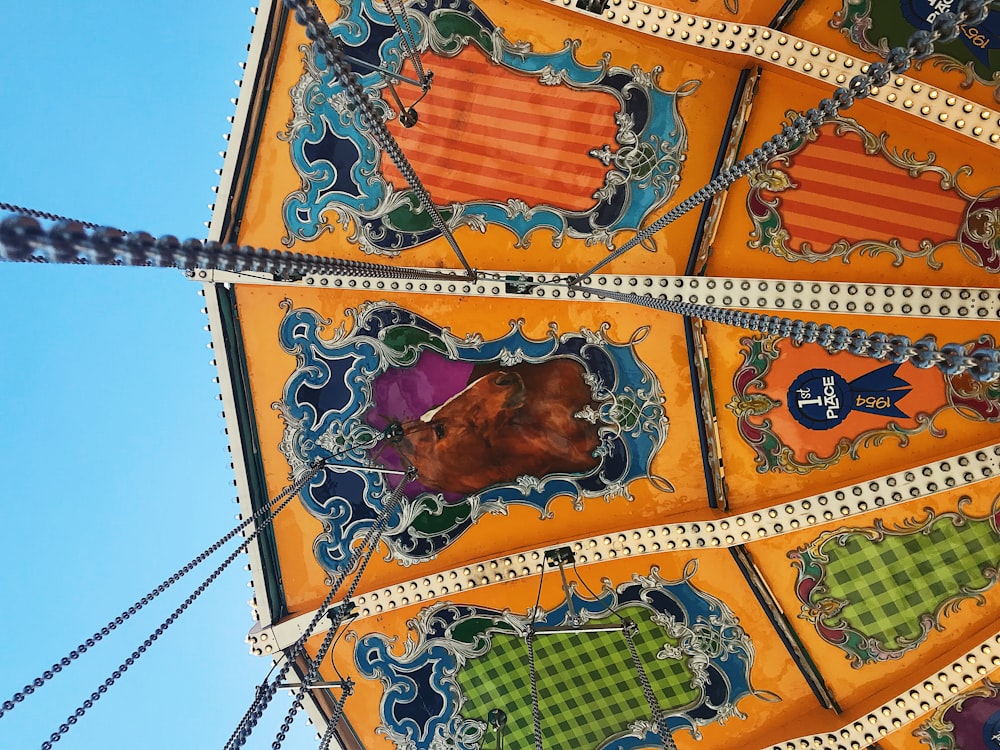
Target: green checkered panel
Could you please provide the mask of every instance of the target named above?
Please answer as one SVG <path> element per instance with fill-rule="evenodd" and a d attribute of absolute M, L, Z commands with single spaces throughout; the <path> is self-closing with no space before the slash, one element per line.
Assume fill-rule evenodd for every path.
<path fill-rule="evenodd" d="M 623 634 L 619 632 L 536 635 L 535 658 L 544 747 L 553 750 L 581 750 L 598 746 L 605 738 L 627 729 L 630 722 L 650 718 L 650 709 L 641 688 Z M 510 748 L 534 748 L 527 646 L 523 639 L 512 636 L 494 636 L 490 653 L 469 661 L 457 676 L 465 701 L 461 712 L 464 718 L 485 720 L 490 709 L 499 708 L 507 713 L 505 745 Z M 701 693 L 692 686 L 692 674 L 681 659 L 656 659 L 656 653 L 666 644 L 677 645 L 651 620 L 644 609 L 625 609 L 638 623 L 635 645 L 661 705 L 666 712 L 692 705 Z M 491 729 L 482 743 L 484 748 L 495 747 L 496 736 Z"/>
<path fill-rule="evenodd" d="M 892 649 L 901 647 L 899 639 L 913 640 L 921 634 L 919 622 L 922 615 L 935 615 L 947 600 L 961 596 L 962 588 L 980 589 L 992 583 L 983 573 L 984 568 L 996 567 L 1000 559 L 1000 543 L 988 520 L 970 520 L 957 527 L 949 516 L 935 520 L 932 527 L 903 535 L 889 534 L 881 541 L 874 542 L 855 532 L 843 539 L 843 546 L 835 541 L 825 544 L 823 550 L 830 560 L 825 564 L 828 592 L 822 595 L 847 603 L 840 615 L 854 629 Z"/>

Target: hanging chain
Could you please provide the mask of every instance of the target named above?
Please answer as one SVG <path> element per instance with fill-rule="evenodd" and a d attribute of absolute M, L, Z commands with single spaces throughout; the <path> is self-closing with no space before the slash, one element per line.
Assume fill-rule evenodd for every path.
<path fill-rule="evenodd" d="M 112 673 L 66 720 L 48 739 L 41 744 L 41 750 L 52 750 L 53 744 L 61 739 L 84 715 L 121 677 L 209 587 L 216 579 L 263 531 L 270 527 L 274 519 L 292 500 L 294 496 L 290 490 L 277 507 L 246 538 L 143 642 Z M 296 483 L 300 488 L 322 469 L 326 462 L 320 460 L 303 479 Z"/>
<path fill-rule="evenodd" d="M 259 522 L 267 515 L 276 514 L 275 505 L 290 495 L 299 491 L 322 467 L 318 465 L 312 468 L 296 482 L 286 487 L 273 499 L 240 524 L 203 551 L 189 562 L 150 591 L 67 654 L 0 706 L 0 717 L 11 710 L 87 651 L 177 582 L 250 525 Z"/>
<path fill-rule="evenodd" d="M 410 20 L 406 9 L 405 0 L 400 0 L 400 11 L 398 15 L 395 6 L 395 0 L 385 0 L 385 4 L 389 11 L 394 25 L 400 35 L 407 57 L 411 60 L 422 87 L 426 92 L 430 85 L 430 79 L 425 73 L 420 56 L 418 45 L 410 27 Z"/>
<path fill-rule="evenodd" d="M 129 234 L 80 222 L 63 222 L 47 232 L 32 217 L 52 218 L 56 215 L 2 203 L 5 208 L 32 216 L 13 217 L 0 222 L 0 259 L 19 261 L 44 261 L 48 258 L 35 255 L 38 250 L 51 251 L 55 262 L 178 267 L 192 270 L 196 267 L 235 271 L 260 271 L 289 276 L 319 273 L 361 275 L 385 278 L 462 278 L 456 276 L 310 255 L 195 240 L 183 241 L 168 235 L 157 239 L 144 232 Z M 891 49 L 884 62 L 870 63 L 866 72 L 852 78 L 848 87 L 841 87 L 803 115 L 797 116 L 772 138 L 714 177 L 708 184 L 575 279 L 575 285 L 760 166 L 800 138 L 858 100 L 869 96 L 872 86 L 884 86 L 893 75 L 907 71 L 912 59 L 922 60 L 932 54 L 935 43 L 954 40 L 963 24 L 978 23 L 987 18 L 990 0 L 959 0 L 957 11 L 937 15 L 930 31 L 916 31 L 905 46 Z M 341 47 L 312 0 L 284 0 L 334 71 L 343 88 L 380 147 L 389 155 L 466 270 L 466 279 L 475 280 L 477 275 L 464 257 L 449 227 L 348 65 Z"/>
<path fill-rule="evenodd" d="M 225 745 L 225 750 L 237 750 L 244 745 L 265 711 L 294 662 L 304 651 L 304 645 L 332 602 L 349 569 L 350 565 L 338 570 L 331 584 L 330 590 L 298 640 L 287 650 L 283 666 L 273 680 L 266 684 L 258 693 L 250 707 Z M 363 572 L 403 494 L 404 485 L 417 475 L 411 466 L 406 477 L 402 479 L 394 490 L 366 536 L 361 547 L 352 556 L 352 561 L 362 554 L 359 574 Z M 276 739 L 279 748 L 298 707 L 293 703 L 293 709 L 286 718 L 288 726 L 283 725 Z M 347 608 L 340 608 L 339 619 L 331 623 L 331 629 L 339 628 Z M 348 599 L 356 588 L 360 580 L 358 575 L 349 590 Z"/>
<path fill-rule="evenodd" d="M 341 695 L 334 707 L 327 721 L 327 726 L 318 746 L 318 750 L 329 750 L 331 742 L 344 711 L 344 706 L 348 697 L 353 694 L 354 684 L 352 679 L 348 678 L 344 682 Z"/>
<path fill-rule="evenodd" d="M 0 202 L 0 210 L 40 219 L 51 221 L 73 223 L 77 223 L 87 228 L 94 229 L 99 229 L 101 225 L 91 222 L 74 219 L 44 211 L 20 206 L 19 205 Z M 120 230 L 122 234 L 129 234 L 127 232 Z"/>
<path fill-rule="evenodd" d="M 407 158 L 375 109 L 368 95 L 347 62 L 340 41 L 333 36 L 322 14 L 312 0 L 284 0 L 285 6 L 294 11 L 295 20 L 304 27 L 307 35 L 332 69 L 349 100 L 358 111 L 362 125 L 366 125 L 377 144 L 390 158 L 416 194 L 419 202 L 445 237 L 454 253 L 466 271 L 468 280 L 475 280 L 478 276 L 468 263 L 449 228 Z"/>
<path fill-rule="evenodd" d="M 580 291 L 624 302 L 789 339 L 797 344 L 816 343 L 833 354 L 845 351 L 857 355 L 898 364 L 909 363 L 919 368 L 937 367 L 945 375 L 950 377 L 965 373 L 978 382 L 994 382 L 1000 379 L 1000 350 L 993 348 L 977 348 L 968 353 L 963 345 L 954 343 L 939 346 L 933 336 L 926 336 L 914 342 L 908 336 L 878 332 L 870 333 L 863 330 L 786 318 L 763 313 L 755 313 L 601 289 L 582 287 Z"/>
<path fill-rule="evenodd" d="M 405 483 L 415 478 L 415 473 L 408 473 L 407 477 L 400 481 L 390 497 L 382 515 L 385 521 L 376 532 L 374 527 L 370 529 L 363 546 L 359 551 L 363 553 L 360 564 L 346 593 L 342 598 L 342 605 L 335 610 L 331 619 L 331 624 L 314 658 L 310 659 L 306 675 L 293 698 L 291 706 L 282 723 L 277 736 L 272 745 L 272 750 L 280 750 L 282 742 L 291 725 L 298 710 L 301 706 L 306 691 L 319 677 L 319 668 L 350 608 L 349 604 L 385 529 L 386 524 L 398 505 Z"/>
<path fill-rule="evenodd" d="M 319 666 L 325 657 L 339 629 L 340 623 L 334 618 L 319 648 L 314 659 L 309 659 L 309 666 L 305 677 L 293 697 L 291 705 L 282 722 L 272 746 L 272 750 L 279 750 L 304 699 L 305 693 L 318 678 L 319 674 Z M 344 598 L 344 604 L 338 610 L 335 617 L 339 617 L 341 609 L 346 611 L 348 599 Z"/>
<path fill-rule="evenodd" d="M 391 279 L 465 280 L 465 275 L 392 266 L 228 243 L 190 239 L 182 241 L 171 235 L 156 237 L 144 232 L 127 233 L 105 227 L 91 229 L 82 223 L 68 222 L 45 228 L 33 218 L 25 216 L 9 216 L 0 223 L 0 260 L 18 262 L 39 262 L 175 268 L 190 271 L 200 268 L 236 272 L 262 272 L 274 274 L 278 279 L 296 278 L 309 274 L 343 275 Z"/>
<path fill-rule="evenodd" d="M 666 214 L 576 278 L 574 285 L 584 282 L 591 275 L 698 206 L 727 188 L 737 180 L 756 170 L 780 152 L 788 150 L 794 142 L 836 115 L 841 110 L 851 107 L 856 100 L 868 97 L 872 88 L 886 85 L 894 75 L 906 72 L 913 59 L 922 60 L 930 56 L 936 42 L 948 42 L 956 38 L 962 25 L 979 23 L 987 17 L 990 0 L 959 0 L 957 11 L 937 14 L 929 31 L 920 30 L 911 35 L 905 47 L 895 47 L 887 53 L 885 61 L 870 63 L 866 72 L 854 76 L 846 87 L 838 87 L 830 98 L 824 98 L 819 105 L 796 117 L 772 138 L 714 177 L 710 182 L 676 206 Z"/>
<path fill-rule="evenodd" d="M 537 675 L 535 667 L 534 650 L 533 646 L 535 633 L 533 621 L 529 626 L 526 636 L 528 659 L 530 688 L 531 692 L 531 703 L 535 746 L 535 750 L 543 750 L 543 744 L 541 730 L 541 719 L 537 686 Z"/>
<path fill-rule="evenodd" d="M 638 629 L 637 624 L 630 618 L 624 618 L 622 631 L 625 637 L 636 672 L 650 709 L 653 723 L 660 737 L 664 750 L 676 750 L 676 746 L 654 693 L 643 665 L 640 659 L 634 643 L 634 636 Z"/>

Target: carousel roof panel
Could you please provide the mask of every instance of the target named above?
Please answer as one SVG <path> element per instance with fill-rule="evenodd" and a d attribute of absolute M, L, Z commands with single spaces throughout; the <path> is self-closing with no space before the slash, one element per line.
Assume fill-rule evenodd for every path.
<path fill-rule="evenodd" d="M 1000 730 L 996 647 L 1000 411 L 996 386 L 934 368 L 870 357 L 601 297 L 611 292 L 779 315 L 824 325 L 859 352 L 863 332 L 885 332 L 887 348 L 925 339 L 972 358 L 1000 335 L 997 150 L 995 19 L 962 28 L 960 39 L 843 111 L 607 266 L 592 267 L 851 77 L 942 9 L 925 2 L 709 0 L 651 5 L 631 0 L 414 0 L 404 3 L 410 35 L 393 25 L 401 5 L 319 2 L 368 94 L 477 276 L 461 278 L 460 260 L 421 199 L 406 165 L 393 164 L 291 14 L 276 4 L 263 10 L 249 67 L 257 73 L 230 151 L 213 232 L 220 239 L 384 266 L 297 277 L 206 272 L 214 333 L 225 364 L 227 412 L 238 444 L 242 511 L 254 512 L 296 478 L 307 482 L 251 555 L 259 622 L 249 636 L 253 651 L 283 660 L 309 631 L 298 672 L 331 644 L 310 706 L 320 726 L 338 713 L 343 678 L 354 681 L 337 734 L 343 747 L 481 748 L 504 743 L 530 747 L 534 731 L 527 639 L 532 641 L 543 743 L 550 747 L 637 748 L 661 746 L 642 673 L 677 747 L 977 748 Z M 375 554 L 352 590 L 353 619 L 338 631 L 323 607 L 335 582 L 351 578 L 366 539 L 389 512 Z M 590 271 L 589 288 L 571 287 L 566 276 Z M 410 82 L 434 71 L 426 90 Z"/>

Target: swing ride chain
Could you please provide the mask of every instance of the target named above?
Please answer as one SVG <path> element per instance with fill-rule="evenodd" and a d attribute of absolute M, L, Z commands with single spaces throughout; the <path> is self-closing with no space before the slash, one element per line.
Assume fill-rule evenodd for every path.
<path fill-rule="evenodd" d="M 528 658 L 529 674 L 529 678 L 531 693 L 531 702 L 534 738 L 535 742 L 535 750 L 543 750 L 543 745 L 541 731 L 541 718 L 538 698 L 537 681 L 537 675 L 535 667 L 534 650 L 533 644 L 535 635 L 534 622 L 532 622 L 529 627 L 526 636 Z"/>
<path fill-rule="evenodd" d="M 281 726 L 276 739 L 272 746 L 272 750 L 279 750 L 285 734 L 289 729 L 297 711 L 301 706 L 305 691 L 319 678 L 319 667 L 326 655 L 349 609 L 349 603 L 364 573 L 381 536 L 402 495 L 404 484 L 416 477 L 410 472 L 406 479 L 402 480 L 393 491 L 380 518 L 380 523 L 369 530 L 369 534 L 365 541 L 367 553 L 362 556 L 361 562 L 347 591 L 342 600 L 342 604 L 331 619 L 331 624 L 315 657 L 310 659 L 307 673 L 293 699 L 292 704 Z"/>
<path fill-rule="evenodd" d="M 264 520 L 151 634 L 112 673 L 66 720 L 48 739 L 41 744 L 41 750 L 52 750 L 54 743 L 60 740 L 85 714 L 129 668 L 135 664 L 143 655 L 228 567 L 259 535 L 270 526 L 273 520 L 293 499 L 296 486 L 298 490 L 326 465 L 322 459 L 312 467 L 311 471 L 289 488 L 285 497 Z"/>
<path fill-rule="evenodd" d="M 304 645 L 320 620 L 325 614 L 351 566 L 347 565 L 338 572 L 331 584 L 329 592 L 318 608 L 314 616 L 299 638 L 288 650 L 283 665 L 274 679 L 258 690 L 254 700 L 225 746 L 225 750 L 237 750 L 244 745 L 295 661 L 304 652 Z M 411 466 L 406 475 L 395 488 L 355 555 L 361 555 L 361 564 L 344 600 L 348 600 L 356 588 L 371 556 L 374 552 L 402 495 L 405 484 L 417 475 Z M 301 702 L 301 698 L 309 682 L 308 676 L 300 688 L 272 746 L 273 750 L 278 750 L 282 743 Z M 347 612 L 347 607 L 341 607 L 331 623 L 330 632 L 336 632 Z M 308 675 L 313 674 L 312 664 Z M 319 656 L 316 663 L 322 660 Z"/>
<path fill-rule="evenodd" d="M 0 202 L 0 210 L 40 219 L 51 221 L 69 223 L 76 223 L 90 229 L 98 229 L 101 225 L 91 222 L 74 219 L 44 211 L 38 210 L 4 202 Z M 122 230 L 118 230 L 124 235 L 129 233 Z"/>
<path fill-rule="evenodd" d="M 290 495 L 299 491 L 322 467 L 319 463 L 297 481 L 283 489 L 276 497 L 189 562 L 117 616 L 37 677 L 0 706 L 0 717 L 11 710 L 39 688 L 103 639 L 195 568 L 251 524 L 259 521 L 265 516 L 272 513 L 275 505 Z"/>
<path fill-rule="evenodd" d="M 336 614 L 314 658 L 309 660 L 309 667 L 306 676 L 294 695 L 291 705 L 278 731 L 275 740 L 272 744 L 272 750 L 279 750 L 302 703 L 306 691 L 317 679 L 319 675 L 319 665 L 325 657 L 337 633 L 342 619 L 341 610 L 346 612 L 349 600 L 345 597 L 343 606 L 337 610 Z M 344 698 L 348 689 L 344 688 Z"/>
<path fill-rule="evenodd" d="M 406 54 L 412 62 L 423 91 L 429 90 L 429 80 L 423 68 L 416 42 L 411 33 L 410 26 L 410 20 L 406 11 L 405 0 L 400 0 L 402 21 L 400 19 L 395 7 L 396 0 L 385 0 L 385 4 L 389 11 L 394 25 L 400 35 L 403 45 L 406 49 Z"/>
<path fill-rule="evenodd" d="M 283 0 L 285 6 L 294 11 L 295 20 L 305 28 L 306 35 L 332 68 L 347 97 L 359 112 L 361 124 L 368 126 L 377 144 L 388 155 L 417 196 L 419 202 L 428 213 L 434 224 L 446 239 L 466 271 L 468 280 L 476 280 L 477 274 L 468 263 L 448 226 L 407 158 L 373 106 L 366 92 L 347 62 L 340 42 L 333 35 L 321 12 L 312 0 Z"/>
<path fill-rule="evenodd" d="M 817 343 L 833 355 L 843 351 L 856 355 L 899 364 L 908 362 L 921 369 L 937 366 L 946 377 L 967 373 L 975 380 L 982 382 L 994 382 L 1000 379 L 1000 350 L 992 348 L 979 348 L 967 354 L 964 345 L 952 343 L 939 346 L 932 336 L 926 336 L 914 342 L 907 336 L 880 332 L 869 333 L 863 330 L 786 318 L 764 313 L 756 313 L 601 289 L 584 287 L 580 290 L 594 295 L 717 323 L 790 339 L 796 344 Z"/>
<path fill-rule="evenodd" d="M 353 694 L 353 682 L 349 677 L 343 686 L 341 695 L 334 707 L 327 722 L 327 726 L 318 746 L 318 750 L 328 750 L 337 726 L 344 711 L 344 706 L 348 697 Z"/>
<path fill-rule="evenodd" d="M 819 105 L 794 118 L 769 140 L 714 177 L 704 186 L 589 269 L 576 277 L 571 283 L 571 287 L 581 283 L 598 270 L 649 238 L 693 209 L 732 185 L 736 180 L 748 175 L 779 153 L 788 150 L 794 142 L 836 115 L 841 110 L 852 106 L 856 100 L 868 97 L 873 86 L 880 87 L 886 85 L 894 75 L 905 72 L 910 66 L 912 59 L 923 60 L 932 54 L 935 42 L 950 42 L 957 36 L 962 25 L 979 23 L 986 18 L 991 0 L 959 0 L 957 11 L 938 14 L 935 18 L 930 31 L 920 30 L 911 35 L 905 47 L 895 47 L 888 52 L 884 61 L 869 63 L 866 71 L 853 77 L 847 87 L 838 87 L 830 98 L 824 98 Z"/>
<path fill-rule="evenodd" d="M 105 227 L 94 228 L 81 222 L 63 222 L 46 229 L 34 218 L 24 215 L 13 215 L 0 222 L 0 260 L 19 262 L 39 262 L 177 268 L 191 272 L 199 268 L 236 272 L 271 272 L 279 280 L 310 274 L 345 275 L 391 279 L 437 279 L 460 280 L 466 278 L 460 275 L 285 251 L 272 250 L 245 245 L 190 239 L 182 241 L 171 235 L 155 237 L 145 232 L 128 233 Z"/>
<path fill-rule="evenodd" d="M 624 618 L 622 631 L 626 640 L 630 654 L 642 688 L 650 708 L 653 723 L 660 737 L 664 750 L 676 750 L 676 745 L 666 724 L 662 711 L 654 694 L 646 672 L 640 659 L 634 643 L 634 636 L 638 629 L 638 625 L 630 618 Z"/>
<path fill-rule="evenodd" d="M 330 589 L 325 598 L 318 608 L 304 635 L 292 646 L 291 651 L 285 659 L 285 663 L 272 683 L 266 682 L 258 686 L 254 699 L 225 744 L 225 750 L 240 747 L 248 738 L 273 697 L 278 685 L 284 678 L 293 662 L 303 650 L 301 646 L 312 632 L 332 601 L 351 566 L 347 565 L 339 571 L 330 583 Z M 363 541 L 358 551 L 360 553 L 367 549 L 374 525 Z M 388 515 L 383 508 L 383 514 Z"/>

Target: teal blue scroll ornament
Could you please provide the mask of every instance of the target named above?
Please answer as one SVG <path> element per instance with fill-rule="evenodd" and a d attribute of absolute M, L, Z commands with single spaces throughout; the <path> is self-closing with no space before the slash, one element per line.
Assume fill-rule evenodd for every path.
<path fill-rule="evenodd" d="M 740 704 L 748 696 L 773 703 L 781 698 L 750 683 L 756 653 L 751 639 L 728 604 L 692 584 L 698 561 L 689 560 L 680 580 L 666 580 L 654 566 L 648 576 L 633 574 L 631 580 L 613 587 L 607 578 L 597 598 L 581 597 L 575 589 L 552 609 L 536 608 L 524 614 L 475 604 L 442 602 L 425 607 L 409 623 L 405 643 L 377 632 L 353 633 L 355 666 L 363 677 L 382 682 L 378 732 L 400 748 L 412 750 L 478 750 L 495 747 L 496 734 L 487 723 L 491 710 L 502 709 L 507 715 L 504 745 L 522 750 L 533 745 L 529 674 L 523 637 L 530 622 L 539 627 L 568 627 L 572 621 L 614 625 L 617 615 L 630 617 L 640 626 L 636 645 L 670 731 L 701 739 L 701 727 L 747 718 Z M 619 632 L 583 634 L 551 634 L 535 640 L 543 745 L 550 748 L 608 750 L 646 750 L 664 745 L 649 719 L 649 706 L 636 679 L 624 639 Z"/>
<path fill-rule="evenodd" d="M 583 65 L 575 56 L 581 41 L 569 39 L 561 50 L 536 53 L 527 42 L 512 42 L 471 0 L 405 0 L 414 45 L 419 52 L 453 58 L 468 47 L 476 48 L 499 68 L 536 79 L 550 102 L 557 107 L 561 97 L 573 97 L 577 91 L 603 92 L 619 101 L 613 144 L 595 144 L 587 153 L 607 166 L 604 185 L 596 187 L 591 207 L 577 212 L 541 202 L 526 202 L 513 183 L 508 201 L 472 200 L 437 206 L 449 227 L 485 232 L 489 225 L 502 227 L 512 234 L 516 248 L 527 248 L 535 231 L 551 233 L 551 245 L 558 248 L 566 237 L 582 239 L 587 246 L 602 245 L 612 248 L 616 233 L 637 230 L 672 197 L 680 181 L 689 138 L 679 108 L 681 99 L 694 93 L 701 82 L 691 79 L 672 91 L 661 90 L 657 82 L 661 67 L 648 71 L 609 65 L 610 52 L 592 65 Z M 287 233 L 283 244 L 315 240 L 338 224 L 365 253 L 394 256 L 441 236 L 411 189 L 396 189 L 382 173 L 384 158 L 372 134 L 349 105 L 334 74 L 309 46 L 302 46 L 304 74 L 290 91 L 292 116 L 281 138 L 289 143 L 291 163 L 301 181 L 300 188 L 286 196 L 281 212 Z M 403 66 L 402 40 L 382 2 L 338 0 L 343 11 L 330 30 L 344 45 L 346 53 L 399 74 Z M 379 95 L 387 87 L 381 74 L 358 67 L 359 78 L 382 117 L 397 116 Z"/>
<path fill-rule="evenodd" d="M 381 510 L 388 484 L 384 475 L 366 470 L 369 465 L 395 471 L 403 467 L 390 441 L 371 449 L 388 422 L 413 420 L 461 391 L 479 368 L 504 368 L 559 359 L 577 362 L 592 393 L 592 404 L 576 416 L 597 426 L 600 442 L 595 452 L 596 466 L 587 472 L 557 472 L 540 476 L 522 476 L 463 495 L 433 491 L 416 480 L 407 484 L 406 495 L 382 537 L 391 558 L 406 566 L 434 558 L 486 515 L 503 515 L 512 504 L 534 508 L 542 519 L 552 518 L 551 502 L 557 497 L 571 497 L 575 508 L 581 511 L 588 498 L 632 498 L 628 485 L 642 478 L 664 493 L 674 491 L 669 481 L 652 473 L 652 461 L 666 440 L 669 422 L 664 406 L 664 394 L 656 374 L 638 358 L 635 347 L 648 334 L 648 328 L 635 329 L 624 343 L 609 337 L 610 325 L 561 333 L 552 324 L 547 335 L 537 340 L 523 335 L 524 319 L 512 320 L 507 333 L 491 340 L 474 331 L 460 339 L 447 328 L 389 301 L 370 302 L 350 310 L 335 324 L 309 308 L 294 308 L 288 299 L 281 305 L 287 310 L 278 332 L 281 347 L 298 359 L 280 401 L 274 404 L 286 425 L 279 448 L 289 463 L 292 476 L 301 476 L 315 459 L 324 458 L 339 465 L 326 467 L 300 494 L 305 507 L 323 526 L 313 550 L 319 564 L 331 574 L 343 569 Z"/>

